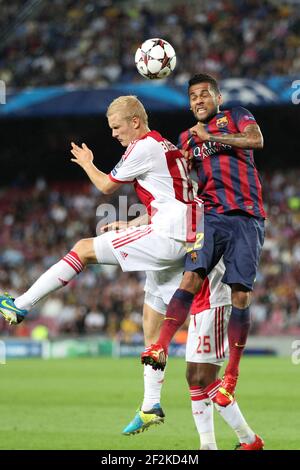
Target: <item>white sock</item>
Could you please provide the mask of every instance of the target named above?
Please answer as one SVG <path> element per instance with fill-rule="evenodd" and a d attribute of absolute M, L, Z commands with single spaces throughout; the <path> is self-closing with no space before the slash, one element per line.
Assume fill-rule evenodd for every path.
<path fill-rule="evenodd" d="M 240 442 L 243 443 L 249 444 L 255 441 L 255 434 L 252 430 L 248 425 L 243 416 L 236 401 L 233 402 L 233 403 L 225 407 L 220 406 L 215 403 L 216 409 L 226 422 L 235 432 Z"/>
<path fill-rule="evenodd" d="M 148 411 L 152 409 L 154 404 L 160 403 L 161 393 L 162 386 L 164 381 L 164 375 L 165 371 L 158 370 L 154 370 L 150 365 L 144 365 L 144 398 L 141 409 L 143 411 Z"/>
<path fill-rule="evenodd" d="M 217 450 L 214 430 L 213 411 L 213 403 L 205 392 L 203 388 L 198 386 L 191 386 L 190 390 L 192 409 L 193 418 L 200 438 L 200 449 L 205 450 Z"/>
<path fill-rule="evenodd" d="M 83 270 L 83 266 L 77 254 L 73 250 L 67 254 L 67 255 L 41 275 L 33 285 L 22 295 L 15 299 L 15 305 L 19 308 L 28 310 L 41 299 L 59 288 L 68 284 L 68 282 Z"/>

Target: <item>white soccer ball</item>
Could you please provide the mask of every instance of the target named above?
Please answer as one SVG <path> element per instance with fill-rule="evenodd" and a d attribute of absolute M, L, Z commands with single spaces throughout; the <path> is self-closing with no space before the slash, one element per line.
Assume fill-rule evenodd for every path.
<path fill-rule="evenodd" d="M 135 62 L 138 72 L 144 77 L 148 79 L 159 79 L 166 78 L 175 69 L 176 63 L 176 54 L 174 48 L 165 40 L 158 38 L 153 38 L 145 41 L 137 50 L 135 54 Z"/>

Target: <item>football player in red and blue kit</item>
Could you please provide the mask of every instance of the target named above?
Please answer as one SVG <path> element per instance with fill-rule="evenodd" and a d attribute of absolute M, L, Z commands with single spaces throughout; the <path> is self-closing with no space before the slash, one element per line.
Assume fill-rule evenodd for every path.
<path fill-rule="evenodd" d="M 239 106 L 228 110 L 220 111 L 222 97 L 217 82 L 212 76 L 205 74 L 197 74 L 189 82 L 189 93 L 190 107 L 197 121 L 196 125 L 181 134 L 179 139 L 180 147 L 189 153 L 197 173 L 199 186 L 198 195 L 204 202 L 204 248 L 198 249 L 197 240 L 193 250 L 187 254 L 184 275 L 180 287 L 175 293 L 169 305 L 158 342 L 146 349 L 142 356 L 142 362 L 150 364 L 154 367 L 165 368 L 169 343 L 177 330 L 184 322 L 188 314 L 194 296 L 201 288 L 206 277 L 222 257 L 226 268 L 222 281 L 231 287 L 232 311 L 228 326 L 229 350 L 229 360 L 222 382 L 215 399 L 220 406 L 226 406 L 233 402 L 239 371 L 239 363 L 246 343 L 250 325 L 249 304 L 264 239 L 264 223 L 265 215 L 262 199 L 262 190 L 258 172 L 254 163 L 253 150 L 263 148 L 263 136 L 253 115 L 246 109 Z"/>

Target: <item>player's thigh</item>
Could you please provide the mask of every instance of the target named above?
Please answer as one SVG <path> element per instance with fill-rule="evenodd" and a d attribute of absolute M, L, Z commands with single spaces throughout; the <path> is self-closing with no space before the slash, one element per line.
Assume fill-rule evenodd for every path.
<path fill-rule="evenodd" d="M 158 340 L 160 328 L 167 310 L 168 304 L 177 288 L 179 287 L 182 277 L 182 267 L 172 267 L 168 269 L 160 271 L 146 271 L 145 294 L 143 320 L 145 342 L 146 346 Z"/>
<path fill-rule="evenodd" d="M 108 232 L 92 239 L 93 248 L 94 252 L 97 262 L 101 264 L 112 265 L 118 265 L 119 263 L 117 258 L 115 255 L 110 242 L 110 236 Z"/>
<path fill-rule="evenodd" d="M 256 275 L 264 239 L 265 232 L 263 219 L 257 219 L 253 217 L 241 216 L 233 216 L 229 218 L 232 224 L 232 236 L 230 242 L 227 246 L 223 257 L 226 270 L 222 281 L 228 284 L 240 284 L 250 290 L 252 290 Z"/>
<path fill-rule="evenodd" d="M 180 286 L 183 276 L 183 265 L 174 266 L 164 270 L 156 271 L 146 271 L 146 280 L 144 289 L 146 293 L 150 293 L 152 295 L 160 298 L 165 305 L 168 305 L 175 292 Z"/>
<path fill-rule="evenodd" d="M 151 225 L 138 227 L 131 227 L 123 231 L 110 231 L 105 234 L 95 238 L 95 248 L 96 254 L 100 259 L 101 254 L 98 249 L 98 245 L 102 243 L 102 237 L 105 235 L 107 241 L 110 245 L 112 251 L 123 271 L 163 270 L 175 266 L 183 266 L 185 251 L 185 243 L 171 239 L 159 232 L 154 231 Z"/>
<path fill-rule="evenodd" d="M 144 289 L 145 291 L 145 298 L 146 312 L 144 309 L 144 324 L 145 342 L 152 343 L 157 341 L 159 335 L 160 327 L 167 310 L 167 307 L 173 295 L 180 285 L 182 277 L 182 266 L 175 266 L 165 270 L 155 271 L 146 271 L 146 280 Z"/>
<path fill-rule="evenodd" d="M 188 335 L 186 351 L 186 361 L 194 363 L 208 363 L 222 366 L 225 359 L 228 348 L 228 341 L 227 330 L 231 309 L 231 305 L 227 305 L 208 309 L 190 317 L 190 322 L 188 331 Z"/>

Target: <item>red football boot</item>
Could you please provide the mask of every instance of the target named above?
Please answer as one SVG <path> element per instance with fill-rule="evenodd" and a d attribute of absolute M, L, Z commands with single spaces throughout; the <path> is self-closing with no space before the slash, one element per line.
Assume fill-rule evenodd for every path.
<path fill-rule="evenodd" d="M 145 349 L 145 350 L 141 355 L 141 360 L 142 364 L 146 364 L 151 365 L 154 370 L 161 369 L 159 370 L 164 370 L 166 366 L 167 359 L 167 355 L 165 351 L 161 345 L 157 343 L 155 343 Z"/>
<path fill-rule="evenodd" d="M 219 406 L 225 407 L 232 403 L 234 400 L 234 395 L 238 377 L 234 377 L 230 375 L 225 375 L 223 378 L 217 393 L 214 400 Z"/>
<path fill-rule="evenodd" d="M 245 443 L 239 443 L 235 448 L 235 450 L 255 450 L 253 451 L 263 450 L 264 448 L 264 442 L 260 436 L 256 435 L 255 436 L 255 440 L 254 442 L 249 444 Z"/>

